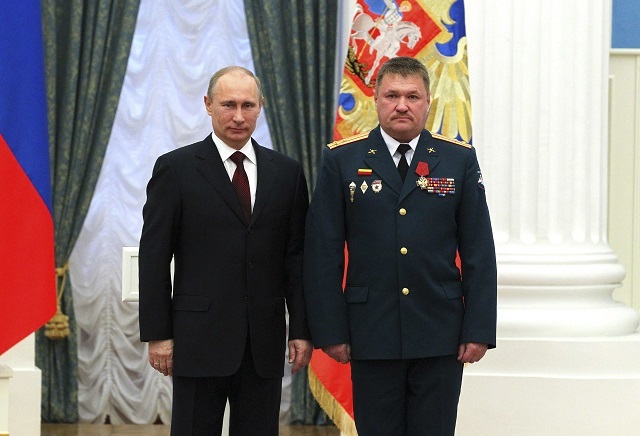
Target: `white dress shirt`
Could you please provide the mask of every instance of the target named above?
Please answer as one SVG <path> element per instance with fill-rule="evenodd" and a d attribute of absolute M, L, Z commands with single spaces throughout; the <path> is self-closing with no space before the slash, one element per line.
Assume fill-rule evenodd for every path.
<path fill-rule="evenodd" d="M 251 198 L 251 206 L 252 212 L 255 203 L 255 199 L 257 184 L 257 161 L 255 151 L 250 139 L 240 150 L 233 149 L 227 145 L 212 132 L 212 138 L 217 148 L 231 181 L 236 168 L 236 165 L 230 158 L 233 153 L 237 151 L 242 152 L 246 157 L 243 163 L 244 168 L 248 178 Z"/>
<path fill-rule="evenodd" d="M 384 140 L 387 146 L 396 166 L 396 168 L 402 155 L 397 151 L 400 144 L 401 143 L 390 136 L 381 128 L 381 133 Z M 411 165 L 412 158 L 414 154 L 420 135 L 419 135 L 406 144 L 412 148 L 405 153 L 406 160 L 408 164 Z"/>

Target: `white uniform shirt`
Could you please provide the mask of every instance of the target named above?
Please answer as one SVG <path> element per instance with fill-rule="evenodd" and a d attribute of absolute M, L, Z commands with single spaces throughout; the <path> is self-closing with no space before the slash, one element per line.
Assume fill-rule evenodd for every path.
<path fill-rule="evenodd" d="M 396 166 L 396 168 L 402 155 L 396 151 L 401 143 L 390 136 L 381 128 L 381 133 L 384 140 L 387 146 Z M 419 135 L 407 143 L 412 148 L 405 153 L 406 160 L 408 164 L 411 165 L 412 158 L 414 154 L 420 135 Z"/>

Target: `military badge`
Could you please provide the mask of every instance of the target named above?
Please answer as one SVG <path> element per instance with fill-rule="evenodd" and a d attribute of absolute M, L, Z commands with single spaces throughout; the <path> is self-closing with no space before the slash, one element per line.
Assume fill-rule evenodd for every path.
<path fill-rule="evenodd" d="M 358 171 L 358 176 L 371 176 L 372 174 L 372 169 L 363 168 L 359 168 Z"/>
<path fill-rule="evenodd" d="M 378 193 L 382 190 L 382 181 L 380 180 L 374 180 L 371 185 L 372 191 L 377 194 Z"/>
<path fill-rule="evenodd" d="M 480 170 L 478 170 L 478 174 L 479 178 L 478 181 L 478 187 L 483 190 L 485 189 L 483 181 L 483 177 Z"/>
<path fill-rule="evenodd" d="M 429 175 L 429 167 L 427 163 L 422 161 L 418 163 L 416 169 L 416 173 L 420 176 L 416 183 L 418 187 L 423 190 L 427 189 L 428 185 L 428 181 L 426 177 Z"/>
<path fill-rule="evenodd" d="M 349 185 L 350 197 L 350 201 L 353 202 L 354 202 L 354 197 L 356 188 L 356 184 L 353 182 L 352 181 Z"/>
<path fill-rule="evenodd" d="M 455 178 L 425 178 L 424 187 L 420 185 L 419 186 L 428 193 L 432 193 L 436 194 L 440 196 L 451 195 L 455 194 Z"/>
<path fill-rule="evenodd" d="M 360 187 L 361 190 L 363 194 L 367 191 L 368 187 L 368 183 L 367 185 L 366 181 L 363 181 L 363 182 Z"/>

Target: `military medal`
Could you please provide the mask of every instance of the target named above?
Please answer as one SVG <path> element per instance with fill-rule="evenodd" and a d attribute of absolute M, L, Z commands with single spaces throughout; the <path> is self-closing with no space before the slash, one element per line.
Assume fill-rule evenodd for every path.
<path fill-rule="evenodd" d="M 433 193 L 439 196 L 451 195 L 455 194 L 455 178 L 425 178 L 426 182 L 425 189 L 427 193 Z"/>
<path fill-rule="evenodd" d="M 371 185 L 372 191 L 377 194 L 378 193 L 381 191 L 382 187 L 382 181 L 380 180 L 374 180 Z"/>
<path fill-rule="evenodd" d="M 361 184 L 360 188 L 363 194 L 365 193 L 368 188 L 368 186 L 366 182 L 367 181 L 363 181 L 362 186 Z"/>
<path fill-rule="evenodd" d="M 371 176 L 372 174 L 372 169 L 367 169 L 359 168 L 358 171 L 358 176 Z"/>
<path fill-rule="evenodd" d="M 416 183 L 418 187 L 422 190 L 427 190 L 429 185 L 427 177 L 425 177 L 429 175 L 429 167 L 427 163 L 422 161 L 418 163 L 416 169 L 416 173 L 420 176 Z"/>
<path fill-rule="evenodd" d="M 356 188 L 356 184 L 352 181 L 349 185 L 350 197 L 350 201 L 353 202 L 354 202 L 354 196 Z"/>

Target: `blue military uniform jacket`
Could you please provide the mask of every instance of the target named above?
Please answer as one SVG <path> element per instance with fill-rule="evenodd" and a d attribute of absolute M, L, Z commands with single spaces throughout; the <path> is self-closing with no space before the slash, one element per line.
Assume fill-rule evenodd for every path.
<path fill-rule="evenodd" d="M 475 151 L 470 145 L 424 131 L 421 135 L 404 184 L 378 128 L 368 133 L 331 144 L 324 152 L 322 167 L 307 218 L 304 271 L 306 304 L 313 343 L 316 348 L 349 342 L 353 359 L 407 359 L 456 354 L 459 344 L 471 342 L 486 343 L 493 349 L 496 342 L 496 294 L 497 280 L 495 250 L 483 183 Z M 344 255 L 345 241 L 349 253 L 345 287 L 343 293 Z M 424 173 L 426 163 L 429 172 L 418 187 L 418 168 Z M 457 251 L 462 262 L 462 273 L 456 265 Z"/>

